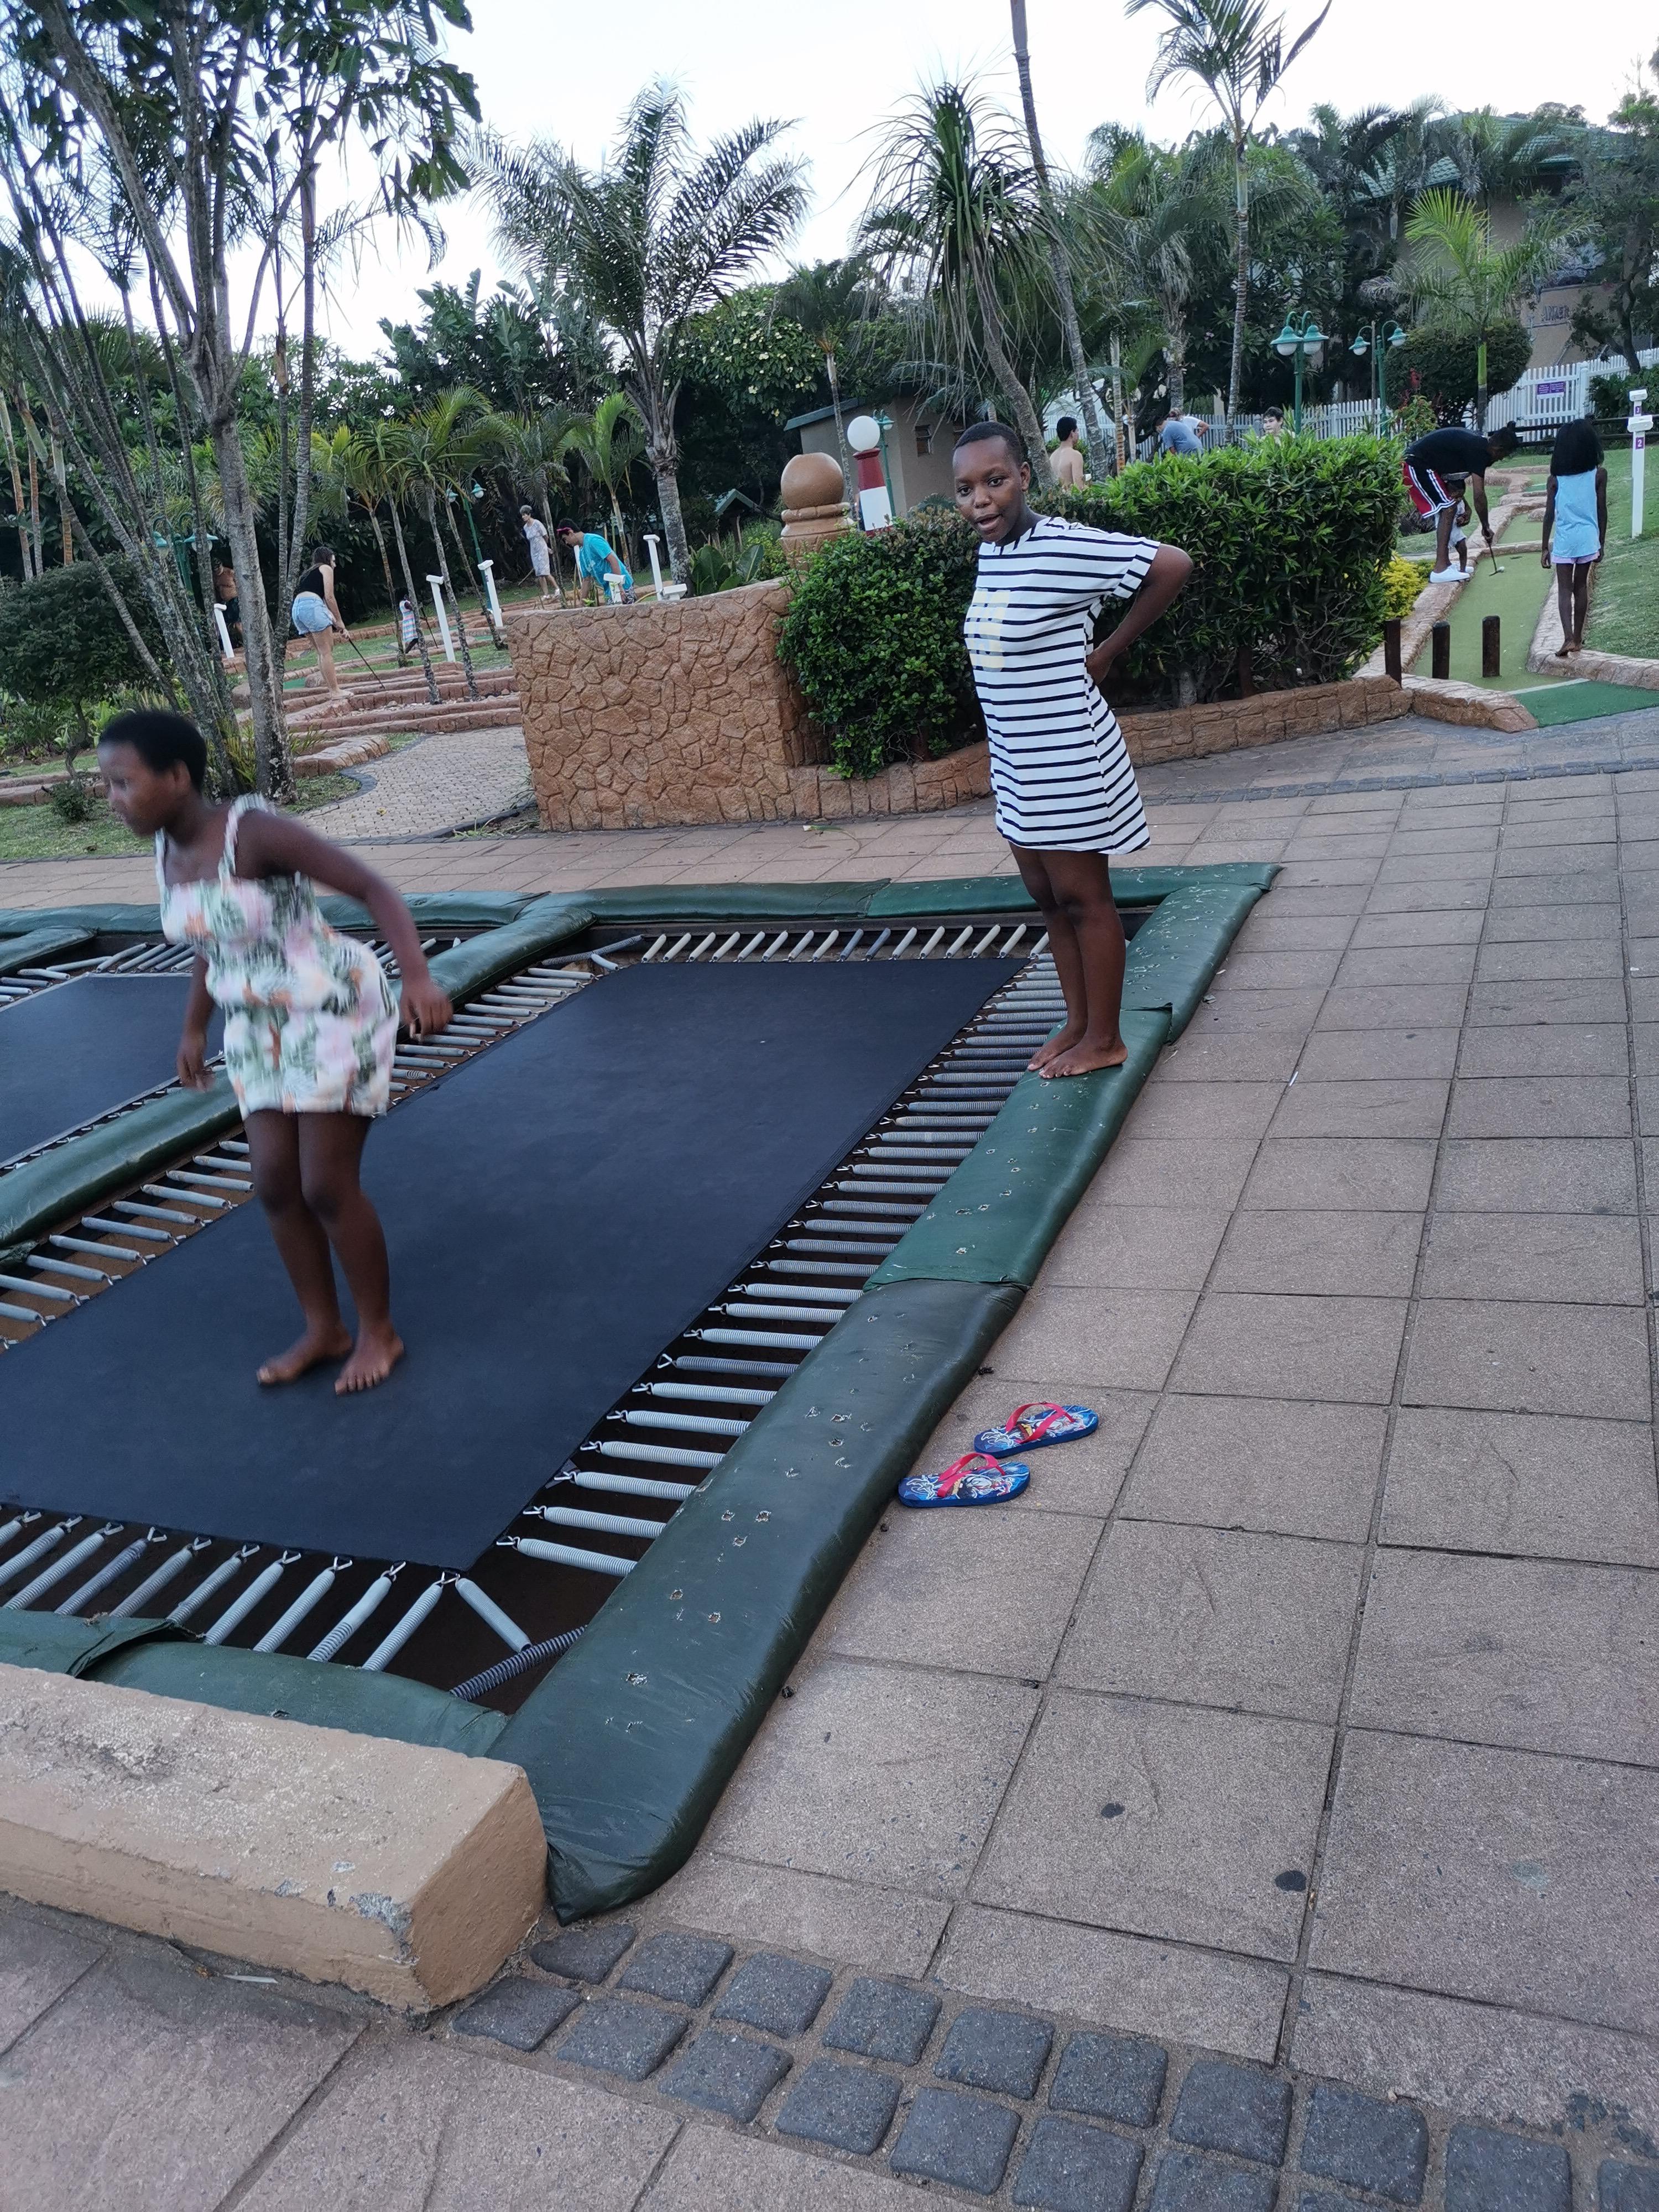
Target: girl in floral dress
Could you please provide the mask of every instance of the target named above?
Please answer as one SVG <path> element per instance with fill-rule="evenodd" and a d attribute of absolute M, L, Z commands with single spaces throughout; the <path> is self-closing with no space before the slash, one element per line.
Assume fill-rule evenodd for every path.
<path fill-rule="evenodd" d="M 362 1391 L 384 1381 L 404 1350 L 391 1321 L 386 1248 L 380 1223 L 358 1179 L 369 1121 L 386 1111 L 398 1021 L 417 1036 L 443 1029 L 452 1015 L 451 1003 L 430 976 L 408 908 L 392 886 L 348 854 L 252 797 L 217 805 L 204 799 L 205 744 L 195 726 L 173 713 L 144 710 L 118 715 L 104 730 L 98 752 L 112 809 L 136 834 L 154 836 L 162 933 L 197 952 L 177 1065 L 180 1082 L 193 1090 L 210 1087 L 204 1061 L 210 1006 L 223 1010 L 225 1065 L 244 1115 L 254 1183 L 305 1316 L 301 1336 L 258 1370 L 262 1384 L 289 1383 L 317 1364 L 344 1359 L 336 1392 Z M 365 904 L 397 958 L 403 982 L 401 1009 L 372 950 L 330 927 L 319 912 L 313 883 Z M 355 1343 L 342 1318 L 330 1247 L 346 1275 L 359 1322 Z"/>

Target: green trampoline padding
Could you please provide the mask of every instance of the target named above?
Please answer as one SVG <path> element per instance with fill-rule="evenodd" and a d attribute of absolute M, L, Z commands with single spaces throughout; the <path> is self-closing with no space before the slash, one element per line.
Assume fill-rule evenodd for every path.
<path fill-rule="evenodd" d="M 82 1672 L 169 1694 L 511 1759 L 526 1768 L 544 1815 L 554 1905 L 564 1920 L 620 1905 L 666 1880 L 687 1858 L 726 1783 L 894 1488 L 1007 1322 L 1120 1127 L 1163 1042 L 1188 1022 L 1246 915 L 1278 872 L 1265 864 L 1121 869 L 1113 872 L 1121 903 L 1157 908 L 1131 940 L 1125 990 L 1126 1068 L 1079 1079 L 1022 1082 L 979 1144 L 851 1307 L 678 1514 L 570 1650 L 507 1722 L 400 1678 L 195 1644 L 154 1625 L 66 1622 L 0 1612 L 0 1661 Z M 919 884 L 675 886 L 492 902 L 449 894 L 410 902 L 422 927 L 488 927 L 433 963 L 453 993 L 475 991 L 600 921 L 894 922 L 1035 913 L 1018 879 L 1005 876 Z M 236 1111 L 226 1087 L 153 1101 L 0 1179 L 0 1250 L 222 1131 Z M 154 908 L 0 915 L 0 939 L 51 927 L 153 933 Z"/>
<path fill-rule="evenodd" d="M 1659 709 L 1659 692 L 1585 679 L 1568 679 L 1555 683 L 1534 678 L 1530 680 L 1542 688 L 1516 687 L 1516 695 L 1541 728 L 1625 714 Z"/>

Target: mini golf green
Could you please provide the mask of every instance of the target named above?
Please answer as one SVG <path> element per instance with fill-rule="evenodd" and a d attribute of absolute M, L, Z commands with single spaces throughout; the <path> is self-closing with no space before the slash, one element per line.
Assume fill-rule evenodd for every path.
<path fill-rule="evenodd" d="M 1569 669 L 1541 675 L 1528 671 L 1527 658 L 1546 595 L 1555 589 L 1554 570 L 1543 568 L 1536 551 L 1504 554 L 1504 544 L 1512 536 L 1524 543 L 1538 539 L 1539 517 L 1516 517 L 1499 536 L 1498 563 L 1484 557 L 1475 563 L 1470 580 L 1460 586 L 1447 617 L 1451 629 L 1449 674 L 1452 679 L 1519 696 L 1541 727 L 1650 708 L 1659 702 L 1658 694 L 1575 678 Z M 1494 678 L 1482 676 L 1482 624 L 1492 614 L 1500 617 L 1501 672 Z M 1413 665 L 1413 673 L 1427 675 L 1431 668 L 1431 646 L 1426 642 Z"/>

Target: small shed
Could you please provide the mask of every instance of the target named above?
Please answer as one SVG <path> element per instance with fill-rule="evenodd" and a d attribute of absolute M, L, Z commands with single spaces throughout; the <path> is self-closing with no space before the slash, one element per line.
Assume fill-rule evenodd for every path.
<path fill-rule="evenodd" d="M 929 497 L 952 497 L 951 451 L 962 424 L 913 395 L 877 401 L 842 402 L 842 424 L 864 413 L 886 418 L 890 426 L 884 433 L 884 453 L 895 515 L 903 515 Z M 786 431 L 797 435 L 802 453 L 825 453 L 840 463 L 841 456 L 833 409 L 825 407 L 797 416 L 785 423 Z"/>

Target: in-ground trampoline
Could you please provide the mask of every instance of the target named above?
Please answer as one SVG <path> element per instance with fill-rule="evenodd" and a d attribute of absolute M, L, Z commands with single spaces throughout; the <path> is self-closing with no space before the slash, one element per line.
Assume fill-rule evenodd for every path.
<path fill-rule="evenodd" d="M 280 1394 L 258 1390 L 252 1368 L 294 1331 L 291 1298 L 252 1194 L 233 1100 L 160 1090 L 145 1021 L 102 1012 L 146 988 L 177 999 L 179 978 L 112 972 L 171 961 L 143 908 L 0 917 L 0 1132 L 21 1131 L 0 1184 L 0 1658 L 515 1759 L 532 1775 L 549 1837 L 554 1901 L 566 1917 L 625 1899 L 672 1871 L 898 1477 L 1012 1311 L 1169 1036 L 1183 1024 L 1271 869 L 1124 870 L 1119 894 L 1132 933 L 1123 1071 L 1059 1085 L 1020 1077 L 1060 1003 L 1040 925 L 1009 881 L 602 894 L 562 899 L 413 902 L 458 1014 L 453 1031 L 399 1049 L 393 1110 L 370 1146 L 365 1177 L 386 1220 L 407 1361 L 380 1391 L 342 1402 L 325 1373 Z M 68 944 L 54 963 L 7 962 L 15 944 Z M 5 1051 L 14 1022 L 27 1022 L 34 1051 Z"/>

